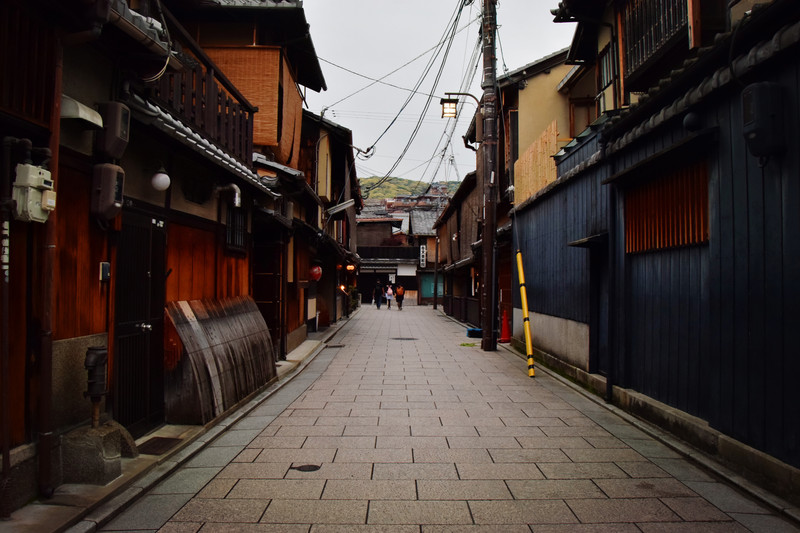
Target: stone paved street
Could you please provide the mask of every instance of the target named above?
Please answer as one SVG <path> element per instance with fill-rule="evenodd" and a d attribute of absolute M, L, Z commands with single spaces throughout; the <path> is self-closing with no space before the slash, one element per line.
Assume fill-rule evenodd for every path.
<path fill-rule="evenodd" d="M 798 531 L 793 525 L 711 475 L 596 402 L 539 369 L 536 379 L 529 378 L 525 361 L 501 347 L 496 353 L 480 351 L 480 340 L 466 338 L 465 328 L 429 307 L 407 306 L 402 312 L 364 306 L 305 370 L 129 509 L 104 526 L 104 531 L 216 532 L 225 531 L 333 533 L 366 531 L 427 533 L 485 531 L 522 532 L 675 532 Z"/>

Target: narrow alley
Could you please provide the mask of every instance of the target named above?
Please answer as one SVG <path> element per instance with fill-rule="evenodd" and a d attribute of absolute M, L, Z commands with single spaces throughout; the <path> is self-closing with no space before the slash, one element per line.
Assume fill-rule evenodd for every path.
<path fill-rule="evenodd" d="M 798 531 L 794 526 L 606 408 L 542 369 L 529 379 L 525 361 L 504 347 L 487 353 L 465 335 L 465 327 L 429 307 L 408 306 L 402 311 L 362 307 L 304 370 L 131 507 L 100 527 L 102 531 L 206 532 L 211 531 L 305 532 L 362 531 L 403 532 L 483 531 L 764 531 Z M 72 531 L 87 530 L 85 520 Z"/>

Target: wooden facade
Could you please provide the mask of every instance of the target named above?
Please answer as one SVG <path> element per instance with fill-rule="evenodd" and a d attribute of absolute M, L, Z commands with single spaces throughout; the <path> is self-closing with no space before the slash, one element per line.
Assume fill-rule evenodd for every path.
<path fill-rule="evenodd" d="M 792 383 L 800 365 L 796 354 L 800 333 L 800 269 L 800 160 L 791 148 L 800 141 L 796 125 L 800 123 L 800 17 L 793 2 L 777 1 L 756 11 L 731 32 L 719 37 L 717 45 L 699 51 L 697 59 L 684 64 L 641 102 L 610 121 L 596 124 L 557 156 L 558 182 L 515 209 L 531 311 L 553 321 L 569 321 L 589 327 L 588 364 L 582 368 L 563 353 L 545 352 L 543 356 L 575 377 L 587 372 L 604 378 L 606 397 L 673 431 L 772 492 L 796 502 L 800 447 L 796 421 L 800 418 L 800 397 Z M 748 145 L 745 134 L 744 92 L 768 86 L 766 105 L 775 105 L 774 143 L 761 150 Z M 664 405 L 690 417 L 661 415 Z M 629 391 L 647 400 L 630 400 Z M 729 54 L 735 34 L 736 54 Z"/>

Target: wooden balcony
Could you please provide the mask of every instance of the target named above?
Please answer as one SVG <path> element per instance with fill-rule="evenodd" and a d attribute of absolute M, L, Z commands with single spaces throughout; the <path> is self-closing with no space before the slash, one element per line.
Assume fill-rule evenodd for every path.
<path fill-rule="evenodd" d="M 624 73 L 627 85 L 638 85 L 637 81 L 643 78 L 652 78 L 645 73 L 669 52 L 682 39 L 687 39 L 688 9 L 687 0 L 629 0 L 621 9 L 624 67 Z M 652 79 L 642 83 L 652 82 Z"/>
<path fill-rule="evenodd" d="M 171 30 L 183 48 L 184 54 L 181 61 L 185 68 L 177 72 L 168 72 L 151 85 L 153 99 L 199 133 L 215 143 L 248 167 L 252 166 L 254 112 L 258 111 L 244 96 L 169 13 L 165 13 Z"/>

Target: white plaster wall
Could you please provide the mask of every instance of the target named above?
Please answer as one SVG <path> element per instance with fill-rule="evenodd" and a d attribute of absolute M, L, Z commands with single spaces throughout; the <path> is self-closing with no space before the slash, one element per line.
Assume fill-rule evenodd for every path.
<path fill-rule="evenodd" d="M 530 313 L 530 324 L 533 347 L 545 352 L 569 363 L 574 366 L 588 372 L 589 362 L 589 325 L 582 323 L 544 314 Z M 514 308 L 513 336 L 524 343 L 524 335 L 522 309 Z"/>

